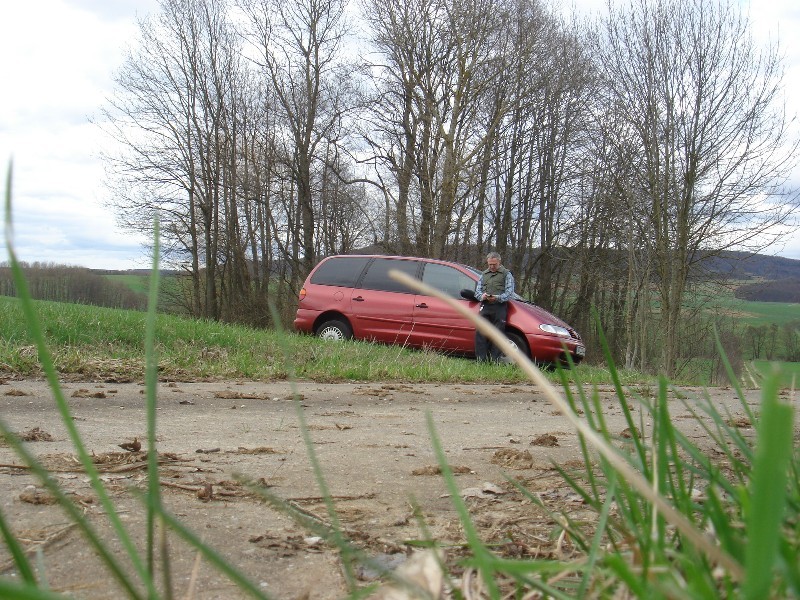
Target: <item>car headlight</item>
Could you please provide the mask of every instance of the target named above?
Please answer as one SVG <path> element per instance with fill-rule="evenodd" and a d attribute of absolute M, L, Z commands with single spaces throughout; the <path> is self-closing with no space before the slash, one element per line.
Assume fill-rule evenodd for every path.
<path fill-rule="evenodd" d="M 560 326 L 549 324 L 540 324 L 539 327 L 541 330 L 551 334 L 558 335 L 558 336 L 570 338 L 571 336 L 569 332 L 566 328 Z"/>

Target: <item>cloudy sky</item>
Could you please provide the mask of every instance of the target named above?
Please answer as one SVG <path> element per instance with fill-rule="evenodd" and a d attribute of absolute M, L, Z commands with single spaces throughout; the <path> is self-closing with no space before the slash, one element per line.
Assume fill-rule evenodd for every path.
<path fill-rule="evenodd" d="M 2 59 L 2 92 L 0 96 L 0 156 L 4 181 L 8 161 L 13 158 L 13 200 L 14 244 L 20 260 L 77 265 L 99 269 L 130 269 L 150 266 L 144 241 L 118 228 L 111 210 L 104 206 L 109 194 L 103 183 L 104 171 L 98 155 L 110 142 L 91 120 L 99 117 L 99 109 L 112 93 L 112 74 L 120 66 L 124 47 L 136 40 L 137 18 L 158 9 L 158 0 L 34 0 L 26 2 L 6 2 L 0 22 L 0 55 Z M 793 114 L 800 113 L 800 4 L 792 0 L 754 0 L 750 3 L 755 35 L 760 39 L 777 35 L 786 56 L 787 109 Z M 785 234 L 783 246 L 774 248 L 774 253 L 800 260 L 800 231 Z M 565 0 L 563 3 L 592 10 L 604 6 L 605 0 Z M 0 226 L 0 262 L 7 259 L 4 230 Z"/>

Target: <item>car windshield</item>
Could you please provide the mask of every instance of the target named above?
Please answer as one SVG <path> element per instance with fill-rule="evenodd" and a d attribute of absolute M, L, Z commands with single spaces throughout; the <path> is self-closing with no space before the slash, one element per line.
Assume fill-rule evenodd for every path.
<path fill-rule="evenodd" d="M 479 278 L 481 274 L 481 272 L 474 268 L 470 266 L 466 265 L 461 265 L 477 278 Z"/>
<path fill-rule="evenodd" d="M 461 265 L 477 278 L 478 280 L 481 276 L 482 272 L 475 268 L 471 266 L 467 265 Z M 531 304 L 531 302 L 515 292 L 512 299 L 519 301 Z"/>

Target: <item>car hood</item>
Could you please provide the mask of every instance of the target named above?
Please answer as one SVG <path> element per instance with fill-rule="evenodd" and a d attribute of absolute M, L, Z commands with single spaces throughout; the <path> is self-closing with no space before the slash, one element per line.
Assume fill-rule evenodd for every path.
<path fill-rule="evenodd" d="M 565 328 L 579 337 L 573 328 L 563 320 L 542 308 L 528 301 L 515 299 L 510 302 L 513 306 L 515 310 L 528 313 L 542 323 L 557 325 Z"/>

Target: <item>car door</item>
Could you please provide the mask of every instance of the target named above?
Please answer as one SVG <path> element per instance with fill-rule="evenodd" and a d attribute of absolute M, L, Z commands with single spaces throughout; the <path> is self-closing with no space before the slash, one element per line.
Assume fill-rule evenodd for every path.
<path fill-rule="evenodd" d="M 402 284 L 389 277 L 389 271 L 395 269 L 418 279 L 421 265 L 419 261 L 388 258 L 375 258 L 370 264 L 353 291 L 351 298 L 351 311 L 353 328 L 356 337 L 374 340 L 392 344 L 411 344 L 409 338 L 412 328 L 412 320 L 414 309 L 414 292 Z"/>
<path fill-rule="evenodd" d="M 439 350 L 461 353 L 474 353 L 475 327 L 464 317 L 442 300 L 433 296 L 426 296 L 418 294 L 415 299 L 414 310 L 413 336 L 418 345 L 422 345 Z M 459 295 L 462 289 L 475 289 L 475 280 L 454 266 L 436 263 L 425 263 L 422 278 L 423 282 L 442 291 L 459 302 L 463 302 L 465 306 L 473 305 L 472 310 L 477 311 L 477 303 L 465 300 Z"/>

